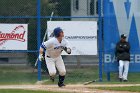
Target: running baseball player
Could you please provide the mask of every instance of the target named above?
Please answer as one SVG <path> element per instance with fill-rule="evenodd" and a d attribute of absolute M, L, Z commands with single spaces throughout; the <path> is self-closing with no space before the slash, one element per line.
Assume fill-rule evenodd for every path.
<path fill-rule="evenodd" d="M 44 58 L 43 55 L 43 51 L 45 51 L 45 59 L 48 70 L 50 77 L 50 78 L 54 83 L 54 79 L 56 74 L 56 68 L 57 68 L 59 73 L 59 77 L 58 86 L 61 87 L 65 86 L 64 81 L 66 73 L 65 65 L 64 64 L 63 60 L 61 56 L 62 51 L 64 50 L 66 53 L 71 54 L 71 50 L 69 46 L 68 42 L 65 38 L 64 40 L 64 34 L 63 30 L 59 27 L 58 27 L 54 29 L 53 34 L 54 32 L 54 37 L 45 42 L 44 41 L 40 47 L 40 52 L 39 59 L 41 62 Z"/>

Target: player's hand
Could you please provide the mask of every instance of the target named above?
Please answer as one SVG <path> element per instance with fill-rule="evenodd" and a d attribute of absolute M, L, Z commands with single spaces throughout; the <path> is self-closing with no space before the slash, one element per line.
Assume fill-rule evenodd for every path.
<path fill-rule="evenodd" d="M 71 54 L 71 49 L 66 47 L 61 47 L 66 53 Z"/>
<path fill-rule="evenodd" d="M 42 61 L 44 60 L 43 54 L 40 54 L 39 56 L 39 60 Z"/>
<path fill-rule="evenodd" d="M 71 54 L 71 49 L 69 48 L 67 48 L 67 53 L 70 54 Z"/>

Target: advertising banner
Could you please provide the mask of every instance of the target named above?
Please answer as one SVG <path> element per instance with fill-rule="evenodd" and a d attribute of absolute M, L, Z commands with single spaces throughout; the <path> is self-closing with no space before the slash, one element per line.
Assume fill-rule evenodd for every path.
<path fill-rule="evenodd" d="M 0 50 L 27 50 L 27 46 L 28 40 L 27 36 L 28 34 L 28 25 L 26 24 L 0 24 Z"/>
<path fill-rule="evenodd" d="M 65 37 L 64 38 L 68 40 L 70 44 L 72 51 L 72 55 L 97 55 L 97 22 L 95 21 L 90 22 L 92 21 L 48 21 L 47 25 L 48 29 L 47 28 L 48 32 L 48 37 L 50 36 L 53 31 L 53 29 L 57 27 L 61 27 L 63 29 Z M 66 55 L 65 51 L 64 53 L 63 51 L 63 55 Z"/>

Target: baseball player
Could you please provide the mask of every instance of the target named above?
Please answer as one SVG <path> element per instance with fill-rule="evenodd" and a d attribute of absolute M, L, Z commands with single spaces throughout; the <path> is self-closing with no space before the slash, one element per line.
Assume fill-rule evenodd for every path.
<path fill-rule="evenodd" d="M 129 42 L 126 41 L 126 35 L 122 34 L 121 36 L 121 40 L 117 43 L 116 48 L 116 56 L 119 63 L 119 76 L 120 82 L 125 81 L 123 82 L 127 82 L 128 71 L 129 69 L 130 55 L 130 47 Z"/>
<path fill-rule="evenodd" d="M 59 79 L 58 86 L 61 87 L 65 86 L 64 84 L 65 74 L 66 76 L 66 71 L 65 66 L 63 60 L 61 56 L 62 51 L 64 50 L 66 53 L 71 54 L 71 50 L 69 46 L 68 42 L 65 38 L 64 40 L 64 34 L 63 30 L 59 27 L 58 27 L 54 29 L 53 34 L 54 32 L 54 37 L 45 42 L 44 41 L 40 47 L 40 52 L 39 59 L 41 62 L 44 58 L 43 55 L 43 51 L 45 51 L 45 59 L 48 70 L 50 77 L 50 78 L 53 82 L 56 74 L 56 67 L 59 73 Z"/>

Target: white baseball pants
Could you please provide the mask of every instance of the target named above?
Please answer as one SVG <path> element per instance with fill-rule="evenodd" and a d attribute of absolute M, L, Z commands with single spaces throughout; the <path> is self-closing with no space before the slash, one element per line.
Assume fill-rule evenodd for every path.
<path fill-rule="evenodd" d="M 60 56 L 56 58 L 49 58 L 47 57 L 45 58 L 47 67 L 48 69 L 49 75 L 53 77 L 56 75 L 56 67 L 59 73 L 59 75 L 64 76 L 65 76 L 66 72 L 65 66 L 63 60 L 61 56 Z"/>
<path fill-rule="evenodd" d="M 119 78 L 122 78 L 123 80 L 127 80 L 128 73 L 129 67 L 129 61 L 127 61 L 119 60 Z"/>

